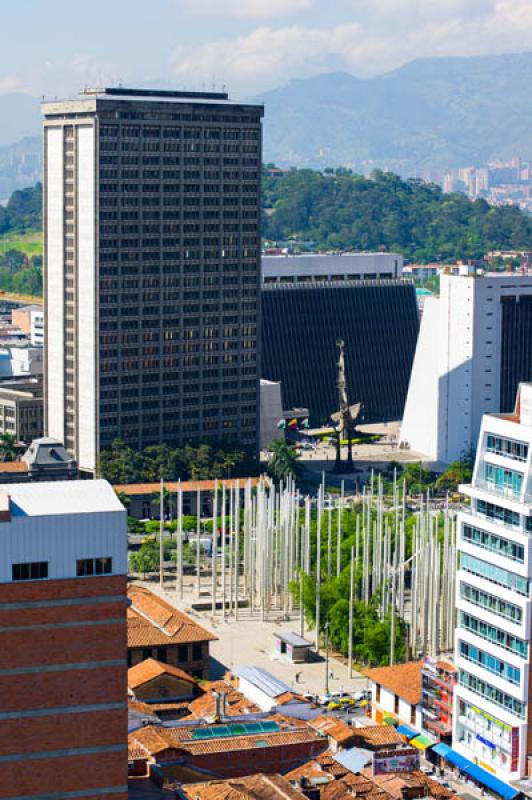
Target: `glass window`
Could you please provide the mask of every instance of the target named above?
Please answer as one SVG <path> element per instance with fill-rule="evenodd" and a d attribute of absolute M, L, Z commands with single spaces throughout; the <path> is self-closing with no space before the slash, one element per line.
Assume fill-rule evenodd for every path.
<path fill-rule="evenodd" d="M 12 581 L 40 580 L 48 578 L 48 562 L 27 562 L 23 563 L 17 563 L 12 565 Z"/>
<path fill-rule="evenodd" d="M 462 539 L 484 549 L 498 553 L 508 558 L 524 563 L 524 546 L 492 533 L 481 530 L 466 524 L 463 528 L 462 533 Z"/>
<path fill-rule="evenodd" d="M 529 581 L 525 578 L 517 575 L 502 568 L 476 558 L 462 552 L 460 559 L 460 563 L 461 569 L 471 573 L 523 595 L 528 595 L 529 591 Z"/>
<path fill-rule="evenodd" d="M 521 657 L 526 659 L 528 652 L 528 642 L 517 638 L 500 629 L 474 617 L 467 613 L 462 611 L 460 614 L 460 627 L 473 633 L 480 637 L 516 654 Z"/>

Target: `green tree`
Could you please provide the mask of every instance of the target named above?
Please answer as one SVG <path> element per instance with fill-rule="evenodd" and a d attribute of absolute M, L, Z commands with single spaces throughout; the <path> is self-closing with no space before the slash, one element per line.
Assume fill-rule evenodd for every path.
<path fill-rule="evenodd" d="M 14 435 L 8 433 L 0 434 L 0 460 L 4 462 L 13 461 L 16 456 L 16 439 Z"/>
<path fill-rule="evenodd" d="M 146 579 L 147 574 L 158 570 L 160 565 L 159 543 L 156 540 L 151 538 L 142 543 L 138 550 L 131 553 L 129 557 L 129 562 L 131 570 L 138 574 L 142 574 L 144 579 Z"/>
<path fill-rule="evenodd" d="M 267 448 L 271 453 L 267 468 L 268 474 L 277 482 L 285 480 L 291 475 L 296 479 L 301 473 L 301 465 L 297 460 L 297 455 L 293 448 L 289 447 L 284 441 L 279 440 L 271 443 Z"/>

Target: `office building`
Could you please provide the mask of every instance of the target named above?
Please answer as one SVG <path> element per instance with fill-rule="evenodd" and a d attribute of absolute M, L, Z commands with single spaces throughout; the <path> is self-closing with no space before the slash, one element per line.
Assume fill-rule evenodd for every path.
<path fill-rule="evenodd" d="M 262 351 L 261 378 L 281 383 L 282 409 L 307 408 L 311 425 L 330 425 L 330 415 L 338 410 L 337 375 L 338 339 L 344 339 L 347 384 L 350 401 L 362 403 L 365 422 L 402 419 L 419 327 L 419 319 L 413 282 L 391 278 L 384 280 L 336 280 L 301 282 L 271 282 L 262 286 Z"/>
<path fill-rule="evenodd" d="M 9 434 L 15 437 L 16 442 L 29 444 L 32 440 L 42 436 L 43 432 L 43 403 L 42 378 L 34 378 L 26 381 L 16 380 L 0 382 L 0 434 Z"/>
<path fill-rule="evenodd" d="M 454 691 L 453 748 L 459 753 L 504 780 L 516 779 L 529 773 L 528 760 L 532 754 L 531 699 L 532 545 L 532 384 L 521 384 L 514 413 L 483 416 L 472 483 L 459 489 L 472 500 L 470 510 L 460 512 L 458 520 L 460 567 L 457 576 L 457 600 L 458 616 L 455 640 L 455 661 L 459 671 L 459 681 Z"/>
<path fill-rule="evenodd" d="M 401 444 L 437 463 L 449 463 L 470 453 L 477 443 L 483 413 L 511 412 L 519 382 L 532 379 L 532 352 L 530 344 L 532 325 L 532 276 L 489 274 L 475 276 L 440 275 L 440 298 L 426 298 L 401 430 Z"/>
<path fill-rule="evenodd" d="M 98 453 L 119 436 L 134 448 L 161 442 L 176 445 L 188 441 L 232 439 L 249 446 L 258 446 L 258 403 L 257 328 L 260 281 L 260 191 L 262 106 L 233 104 L 225 94 L 121 89 L 86 90 L 77 100 L 44 103 L 44 153 L 45 310 L 46 330 L 45 432 L 63 441 L 85 471 L 94 472 Z"/>
<path fill-rule="evenodd" d="M 404 258 L 398 253 L 363 253 L 317 254 L 311 253 L 294 255 L 262 255 L 262 283 L 303 282 L 317 282 L 341 280 L 368 280 L 402 278 Z"/>
<path fill-rule="evenodd" d="M 32 345 L 36 346 L 40 346 L 44 345 L 44 310 L 42 306 L 34 304 L 13 309 L 11 316 L 12 323 L 16 326 L 28 336 Z"/>
<path fill-rule="evenodd" d="M 126 608 L 127 540 L 126 513 L 107 481 L 6 484 L 0 496 L 0 739 L 2 770 L 0 798 L 108 797 L 112 800 L 127 800 Z"/>

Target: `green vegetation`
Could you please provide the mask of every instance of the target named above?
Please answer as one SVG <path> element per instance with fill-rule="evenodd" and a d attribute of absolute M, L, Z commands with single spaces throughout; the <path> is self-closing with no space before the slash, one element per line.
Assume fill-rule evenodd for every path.
<path fill-rule="evenodd" d="M 259 464 L 256 458 L 246 449 L 230 443 L 223 443 L 216 445 L 203 444 L 198 446 L 186 445 L 181 448 L 174 448 L 166 444 L 149 446 L 141 452 L 136 451 L 124 442 L 118 439 L 113 442 L 110 449 L 102 451 L 99 458 L 99 475 L 114 484 L 122 484 L 143 482 L 154 483 L 162 477 L 166 480 L 188 479 L 193 480 L 247 477 L 258 474 Z"/>
<path fill-rule="evenodd" d="M 6 207 L 0 206 L 0 290 L 14 293 L 38 295 L 42 294 L 42 218 L 41 214 L 42 200 L 42 186 L 38 183 L 35 187 L 16 191 L 12 195 Z"/>
<path fill-rule="evenodd" d="M 302 466 L 297 459 L 297 454 L 294 449 L 289 446 L 282 440 L 278 440 L 271 443 L 268 447 L 271 455 L 268 462 L 267 471 L 270 477 L 276 482 L 285 481 L 290 475 L 294 478 L 300 477 L 302 470 Z"/>
<path fill-rule="evenodd" d="M 490 250 L 532 249 L 532 218 L 515 207 L 492 207 L 483 200 L 472 201 L 462 194 L 444 194 L 438 186 L 415 179 L 403 180 L 394 174 L 375 171 L 369 179 L 354 174 L 341 168 L 332 174 L 324 174 L 308 169 L 294 170 L 276 177 L 263 176 L 263 207 L 273 211 L 263 217 L 263 235 L 267 240 L 280 241 L 294 238 L 313 241 L 319 250 L 383 250 L 396 251 L 417 262 L 452 261 L 459 259 L 480 259 Z"/>

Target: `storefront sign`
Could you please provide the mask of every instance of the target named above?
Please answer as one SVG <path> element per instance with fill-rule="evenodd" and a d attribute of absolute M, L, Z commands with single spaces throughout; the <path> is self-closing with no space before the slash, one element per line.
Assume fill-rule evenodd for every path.
<path fill-rule="evenodd" d="M 420 769 L 420 756 L 419 751 L 413 748 L 409 748 L 399 751 L 382 751 L 374 753 L 372 763 L 374 776 L 384 774 L 395 772 L 409 772 Z"/>

